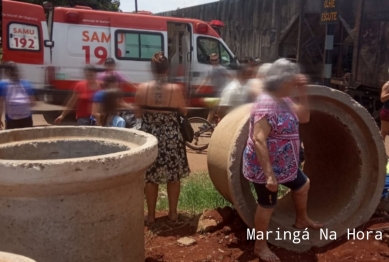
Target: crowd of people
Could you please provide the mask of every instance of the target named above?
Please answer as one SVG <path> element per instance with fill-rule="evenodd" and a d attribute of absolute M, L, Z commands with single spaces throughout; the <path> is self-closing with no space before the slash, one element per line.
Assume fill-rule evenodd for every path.
<path fill-rule="evenodd" d="M 310 112 L 307 96 L 307 78 L 301 74 L 298 64 L 286 59 L 280 59 L 271 64 L 246 63 L 238 66 L 236 77 L 232 75 L 220 64 L 218 54 L 210 54 L 210 60 L 213 66 L 197 90 L 199 92 L 210 83 L 219 99 L 212 106 L 207 120 L 211 121 L 215 115 L 222 118 L 235 108 L 247 103 L 253 103 L 250 118 L 250 125 L 246 148 L 244 149 L 242 173 L 246 179 L 253 183 L 257 196 L 257 210 L 255 216 L 256 231 L 267 231 L 272 213 L 277 201 L 278 184 L 291 188 L 296 211 L 295 229 L 315 228 L 321 228 L 323 224 L 311 220 L 307 213 L 307 199 L 310 182 L 307 176 L 300 170 L 301 158 L 301 143 L 299 135 L 299 124 L 309 122 Z M 110 57 L 105 62 L 106 71 L 97 75 L 94 66 L 88 65 L 84 68 L 85 79 L 76 85 L 66 108 L 60 116 L 55 120 L 55 124 L 60 124 L 69 112 L 75 108 L 77 124 L 81 126 L 95 125 L 105 127 L 126 127 L 126 121 L 119 113 L 121 109 L 132 110 L 136 118 L 142 121 L 141 130 L 155 136 L 158 140 L 158 158 L 147 170 L 145 176 L 145 191 L 147 206 L 145 222 L 150 225 L 155 222 L 155 214 L 159 184 L 167 184 L 169 207 L 168 217 L 172 223 L 178 220 L 178 204 L 181 180 L 190 174 L 184 139 L 180 131 L 179 116 L 187 114 L 187 106 L 180 85 L 168 82 L 169 62 L 163 52 L 158 52 L 151 58 L 151 70 L 155 80 L 137 85 L 134 103 L 130 105 L 124 101 L 119 82 L 133 84 L 115 70 L 115 61 Z M 8 79 L 0 82 L 0 117 L 5 106 L 5 129 L 33 127 L 31 109 L 35 101 L 30 82 L 21 79 L 17 67 L 14 63 L 9 63 L 5 66 Z M 266 240 L 257 240 L 254 251 L 263 261 L 279 261 L 278 257 L 269 249 Z M 292 99 L 292 95 L 295 91 L 299 94 Z M 0 118 L 0 127 L 4 126 Z"/>

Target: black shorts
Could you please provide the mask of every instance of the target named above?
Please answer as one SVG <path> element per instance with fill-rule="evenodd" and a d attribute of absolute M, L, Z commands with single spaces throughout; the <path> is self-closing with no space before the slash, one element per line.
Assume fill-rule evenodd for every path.
<path fill-rule="evenodd" d="M 274 208 L 277 202 L 278 191 L 277 189 L 277 192 L 273 192 L 269 190 L 266 188 L 266 184 L 261 184 L 253 183 L 257 196 L 257 201 L 260 206 L 264 208 Z M 308 178 L 307 177 L 300 169 L 298 169 L 297 176 L 294 180 L 281 184 L 287 187 L 293 191 L 297 191 L 303 187 L 306 183 Z"/>
<path fill-rule="evenodd" d="M 33 122 L 32 117 L 29 117 L 27 118 L 15 120 L 10 119 L 6 120 L 5 124 L 5 128 L 8 130 L 12 129 L 27 128 L 33 127 Z"/>

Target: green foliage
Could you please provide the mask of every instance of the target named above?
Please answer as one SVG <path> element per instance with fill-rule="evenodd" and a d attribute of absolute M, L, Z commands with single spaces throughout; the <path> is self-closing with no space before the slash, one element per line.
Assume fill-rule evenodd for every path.
<path fill-rule="evenodd" d="M 192 173 L 189 177 L 182 180 L 181 189 L 178 208 L 180 212 L 181 211 L 187 212 L 191 214 L 197 214 L 202 212 L 206 209 L 214 209 L 220 207 L 231 206 L 231 204 L 222 197 L 217 191 L 214 187 L 208 175 L 208 173 L 204 172 L 195 172 L 197 173 Z M 157 210 L 168 210 L 168 201 L 167 194 L 166 185 L 161 185 L 159 189 L 159 195 L 157 205 Z"/>
<path fill-rule="evenodd" d="M 225 200 L 215 188 L 207 172 L 196 172 L 191 174 L 188 178 L 183 179 L 181 183 L 181 190 L 178 207 L 179 211 L 187 212 L 192 215 L 202 213 L 206 209 L 214 209 L 219 207 L 232 206 L 229 202 Z M 159 194 L 157 204 L 157 210 L 161 211 L 168 210 L 168 199 L 166 185 L 161 185 L 159 188 Z M 290 192 L 290 191 L 286 186 L 279 185 L 278 200 Z M 250 183 L 251 190 L 255 199 L 256 199 L 256 195 L 253 184 Z M 145 200 L 145 209 L 147 208 L 147 204 Z"/>
<path fill-rule="evenodd" d="M 117 11 L 121 11 L 119 8 L 120 4 L 120 0 L 52 0 L 48 2 L 52 2 L 55 6 L 67 6 L 72 7 L 76 5 L 80 5 L 87 6 L 92 7 L 90 8 L 98 10 Z M 18 1 L 42 5 L 45 0 L 20 0 Z"/>

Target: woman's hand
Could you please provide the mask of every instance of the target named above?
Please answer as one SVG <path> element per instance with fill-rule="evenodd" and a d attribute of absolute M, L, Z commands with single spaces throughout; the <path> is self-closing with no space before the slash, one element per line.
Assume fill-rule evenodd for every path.
<path fill-rule="evenodd" d="M 296 84 L 299 91 L 305 93 L 307 89 L 308 81 L 307 77 L 305 75 L 301 74 L 300 74 L 296 76 Z"/>
<path fill-rule="evenodd" d="M 55 119 L 54 124 L 58 125 L 59 124 L 63 121 L 64 117 L 61 115 Z"/>
<path fill-rule="evenodd" d="M 266 183 L 266 188 L 271 191 L 273 192 L 277 192 L 278 188 L 278 183 L 276 178 L 273 173 L 273 175 L 272 175 L 268 177 L 267 176 Z"/>

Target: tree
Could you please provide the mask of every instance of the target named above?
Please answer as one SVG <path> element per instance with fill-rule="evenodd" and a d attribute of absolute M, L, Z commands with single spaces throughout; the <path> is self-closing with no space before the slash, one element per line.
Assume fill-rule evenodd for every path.
<path fill-rule="evenodd" d="M 119 8 L 120 4 L 120 0 L 52 0 L 48 2 L 52 2 L 55 6 L 67 6 L 72 7 L 76 5 L 88 6 L 96 10 L 118 11 L 122 11 Z M 18 0 L 18 1 L 37 4 L 42 5 L 45 0 Z"/>

